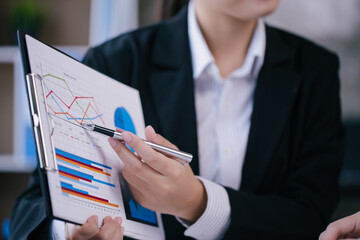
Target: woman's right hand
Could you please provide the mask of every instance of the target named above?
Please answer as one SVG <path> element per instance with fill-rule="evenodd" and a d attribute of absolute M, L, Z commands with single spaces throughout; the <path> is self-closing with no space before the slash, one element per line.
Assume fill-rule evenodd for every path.
<path fill-rule="evenodd" d="M 70 227 L 70 223 L 66 225 L 67 230 L 66 238 L 70 240 L 89 240 L 87 239 L 100 240 L 117 239 L 122 240 L 123 238 L 124 229 L 121 225 L 122 221 L 122 218 L 116 216 L 113 220 L 110 216 L 105 217 L 101 227 L 99 227 L 98 222 L 98 217 L 94 215 L 88 219 L 86 223 L 81 226 L 75 226 L 74 228 Z"/>

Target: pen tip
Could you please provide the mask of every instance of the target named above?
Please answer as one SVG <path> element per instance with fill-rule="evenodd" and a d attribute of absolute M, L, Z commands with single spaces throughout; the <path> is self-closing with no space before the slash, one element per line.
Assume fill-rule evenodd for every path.
<path fill-rule="evenodd" d="M 93 127 L 93 124 L 83 123 L 81 123 L 81 126 L 85 129 L 89 129 L 90 131 Z"/>

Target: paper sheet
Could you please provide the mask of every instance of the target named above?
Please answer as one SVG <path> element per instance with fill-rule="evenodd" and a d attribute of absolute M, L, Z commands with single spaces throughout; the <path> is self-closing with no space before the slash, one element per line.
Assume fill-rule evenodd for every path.
<path fill-rule="evenodd" d="M 126 235 L 137 238 L 150 239 L 159 239 L 164 238 L 163 228 L 160 215 L 141 206 L 133 199 L 126 183 L 121 176 L 122 163 L 109 145 L 106 137 L 80 128 L 82 122 L 92 123 L 112 129 L 116 127 L 131 131 L 144 139 L 144 121 L 140 99 L 138 91 L 114 80 L 98 72 L 55 50 L 31 37 L 26 35 L 26 41 L 31 72 L 41 75 L 42 79 L 36 82 L 45 142 L 47 158 L 51 160 L 50 165 L 56 160 L 58 171 L 47 172 L 53 215 L 58 218 L 78 223 L 83 223 L 92 215 L 98 215 L 100 223 L 104 217 L 109 215 L 113 217 L 119 216 L 123 218 L 123 224 Z"/>

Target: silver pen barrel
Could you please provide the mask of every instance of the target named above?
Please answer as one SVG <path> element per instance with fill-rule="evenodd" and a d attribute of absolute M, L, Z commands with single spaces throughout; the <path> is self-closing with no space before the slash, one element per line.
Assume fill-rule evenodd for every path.
<path fill-rule="evenodd" d="M 189 164 L 191 161 L 193 157 L 192 154 L 170 148 L 167 147 L 143 140 L 145 143 L 155 150 L 169 157 L 173 157 L 176 160 L 183 164 Z M 113 138 L 123 141 L 123 139 L 120 132 L 115 132 Z"/>
<path fill-rule="evenodd" d="M 144 142 L 150 146 L 155 150 L 169 157 L 173 157 L 181 163 L 184 164 L 189 164 L 191 161 L 193 157 L 192 154 L 177 150 L 160 145 L 149 142 L 144 140 Z"/>
<path fill-rule="evenodd" d="M 150 142 L 143 140 L 148 145 L 155 150 L 169 157 L 171 157 L 175 160 L 183 164 L 189 164 L 192 160 L 193 157 L 192 154 L 170 148 Z M 82 127 L 85 129 L 99 133 L 113 138 L 121 141 L 125 141 L 124 140 L 121 135 L 121 132 L 114 131 L 114 130 L 99 126 L 94 124 L 82 123 Z"/>

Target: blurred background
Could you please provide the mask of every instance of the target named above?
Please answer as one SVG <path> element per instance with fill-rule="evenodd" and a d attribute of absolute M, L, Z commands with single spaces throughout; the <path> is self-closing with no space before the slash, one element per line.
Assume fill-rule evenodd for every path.
<path fill-rule="evenodd" d="M 6 239 L 8 235 L 8 220 L 14 200 L 27 187 L 29 174 L 36 166 L 35 152 L 24 81 L 16 39 L 16 29 L 20 28 L 47 43 L 56 46 L 75 58 L 81 60 L 88 48 L 124 32 L 162 20 L 162 6 L 169 0 L 79 0 L 75 1 L 67 0 L 0 0 L 0 108 L 2 113 L 0 123 L 0 187 L 1 191 L 0 206 L 1 239 Z M 335 0 L 281 0 L 280 5 L 276 12 L 266 18 L 267 23 L 290 31 L 299 34 L 320 44 L 335 52 L 339 55 L 341 63 L 340 73 L 341 83 L 342 116 L 347 132 L 347 146 L 344 163 L 340 179 L 341 191 L 341 202 L 333 218 L 336 219 L 360 210 L 360 14 L 360 1 L 356 0 L 339 1 Z"/>

